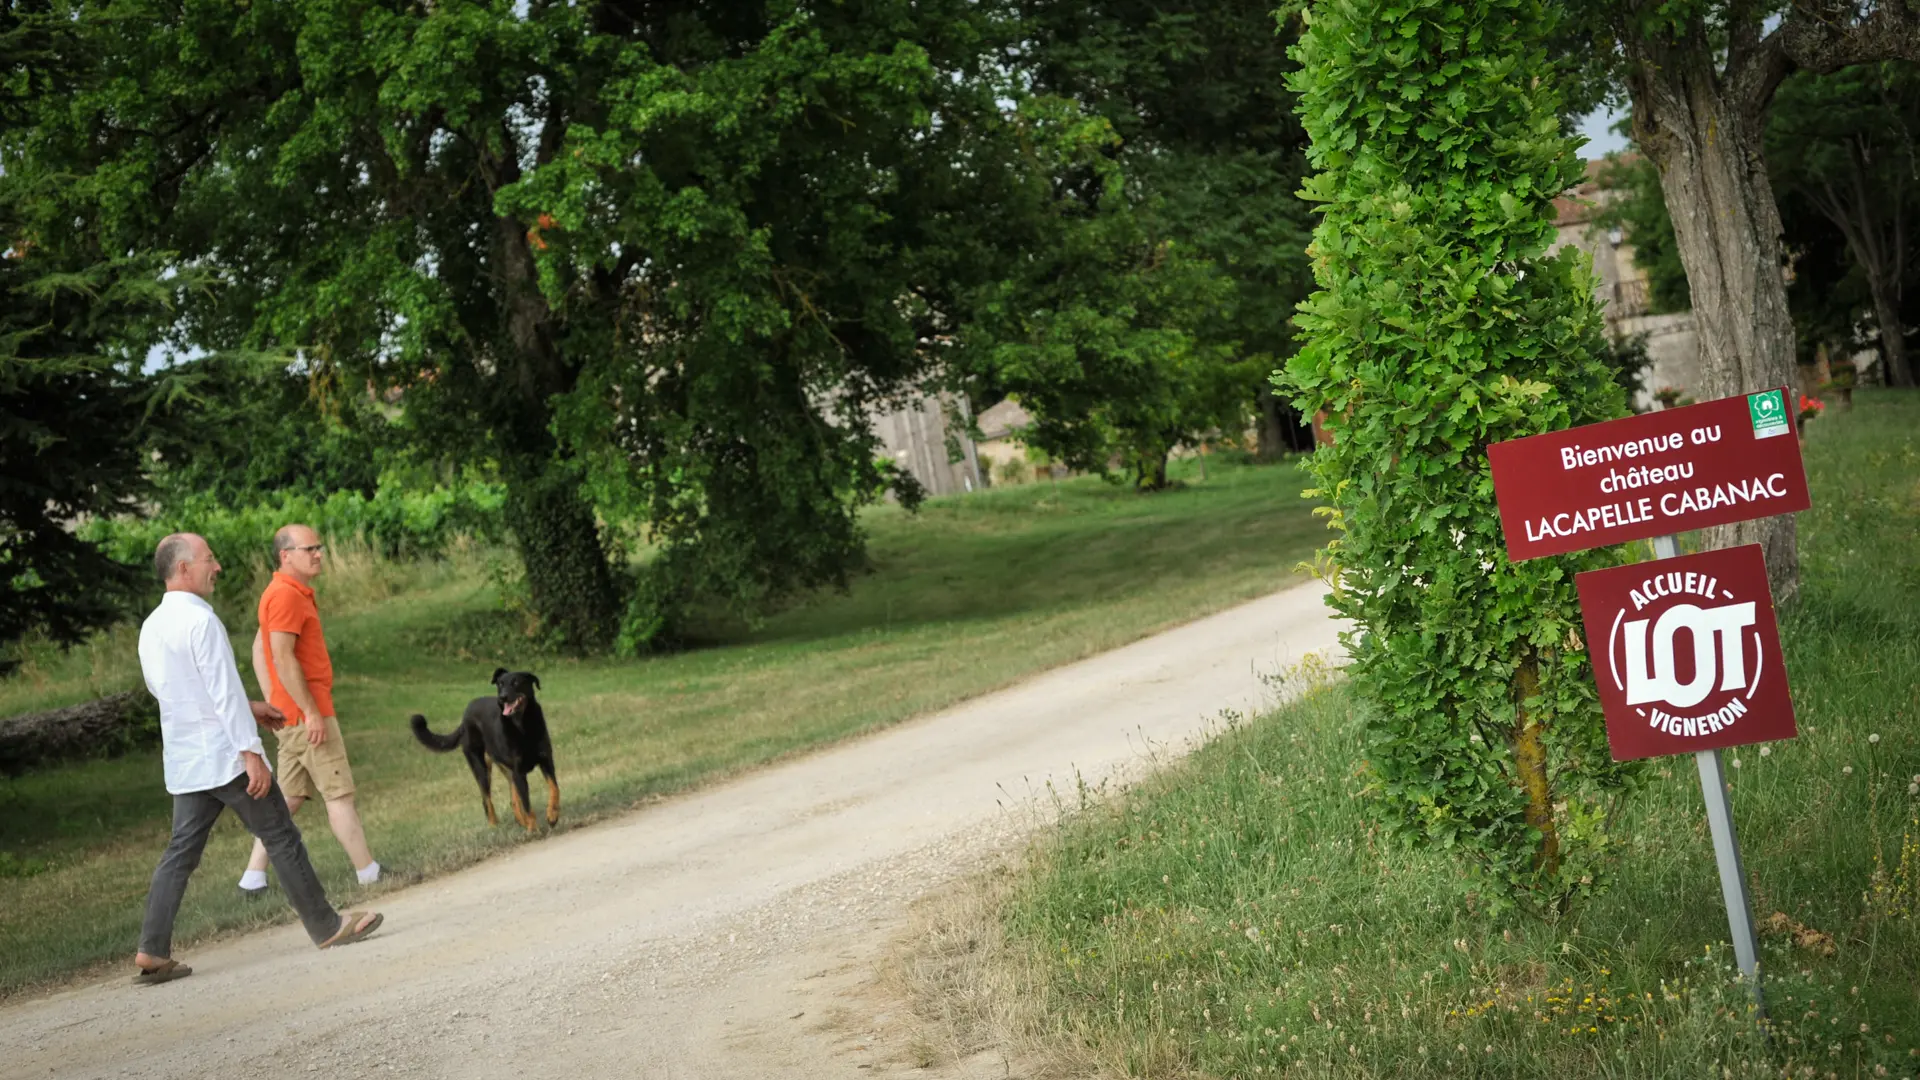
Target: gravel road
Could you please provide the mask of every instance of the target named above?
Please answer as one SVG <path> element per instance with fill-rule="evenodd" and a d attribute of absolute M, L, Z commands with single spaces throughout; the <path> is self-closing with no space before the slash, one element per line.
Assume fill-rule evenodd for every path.
<path fill-rule="evenodd" d="M 123 976 L 0 1008 L 0 1070 L 10 1077 L 174 1077 L 405 1076 L 486 1080 L 494 1077 L 807 1078 L 915 1071 L 924 1076 L 1006 1076 L 1003 1062 L 975 1060 L 916 1070 L 898 1046 L 899 1007 L 873 991 L 872 968 L 913 900 L 1006 849 L 1051 816 L 1052 790 L 1070 801 L 1079 782 L 1122 781 L 1183 748 L 1225 709 L 1253 710 L 1271 699 L 1260 677 L 1337 646 L 1317 583 L 1275 594 L 891 729 L 516 850 L 478 866 L 381 897 L 387 924 L 368 942 L 322 954 L 292 925 L 181 951 L 195 975 L 164 987 L 132 987 Z"/>

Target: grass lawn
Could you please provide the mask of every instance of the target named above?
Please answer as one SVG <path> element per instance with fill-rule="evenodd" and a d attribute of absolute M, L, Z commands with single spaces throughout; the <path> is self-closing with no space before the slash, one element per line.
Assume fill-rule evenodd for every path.
<path fill-rule="evenodd" d="M 1068 1048 L 1082 1075 L 1101 1069 L 1138 1076 L 1467 1077 L 1920 1076 L 1920 798 L 1909 785 L 1920 784 L 1920 395 L 1860 392 L 1850 414 L 1832 408 L 1811 427 L 1807 457 L 1815 508 L 1800 517 L 1804 595 L 1781 619 L 1801 735 L 1793 742 L 1728 751 L 1735 818 L 1759 918 L 1778 913 L 1807 932 L 1767 934 L 1762 964 L 1773 1030 L 1771 1047 L 1757 1038 L 1735 975 L 1696 770 L 1688 757 L 1658 760 L 1620 817 L 1621 850 L 1610 891 L 1556 922 L 1491 914 L 1463 864 L 1439 852 L 1412 852 L 1379 832 L 1365 797 L 1360 703 L 1339 682 L 1227 734 L 1144 788 L 1077 813 L 1013 884 L 999 921 L 1032 1037 Z"/>
<path fill-rule="evenodd" d="M 754 628 L 713 626 L 714 646 L 642 661 L 535 659 L 489 630 L 496 598 L 479 554 L 419 569 L 347 561 L 319 585 L 337 677 L 335 699 L 351 748 L 363 818 L 377 858 L 387 866 L 430 875 L 468 864 L 526 839 L 515 827 L 486 828 L 473 782 L 459 755 L 432 755 L 413 742 L 405 717 L 418 710 L 446 731 L 498 665 L 536 669 L 555 743 L 567 829 L 704 780 L 928 712 L 1301 580 L 1293 568 L 1325 535 L 1298 494 L 1305 480 L 1295 466 L 1227 467 L 1215 459 L 1204 482 L 1185 467 L 1186 488 L 1147 496 L 1088 477 L 931 501 L 915 516 L 884 506 L 869 515 L 873 570 L 844 595 L 819 596 Z M 0 781 L 0 996 L 132 955 L 151 868 L 165 844 L 170 810 L 157 753 L 81 763 Z M 139 685 L 133 632 L 124 627 L 69 655 L 39 655 L 0 686 L 0 716 Z M 248 838 L 229 815 L 217 829 L 178 921 L 181 953 L 213 932 L 291 918 L 283 902 L 245 905 L 234 890 Z M 360 903 L 364 891 L 318 816 L 301 815 L 318 868 L 336 901 Z M 226 581 L 228 625 L 243 644 L 253 635 L 242 582 Z"/>

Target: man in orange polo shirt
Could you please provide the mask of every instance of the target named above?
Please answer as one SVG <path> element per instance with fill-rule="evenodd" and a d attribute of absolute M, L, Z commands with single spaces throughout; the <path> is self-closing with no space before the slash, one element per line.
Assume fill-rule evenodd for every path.
<path fill-rule="evenodd" d="M 258 607 L 259 627 L 252 650 L 256 677 L 272 703 L 288 717 L 288 724 L 278 732 L 278 778 L 290 812 L 296 812 L 310 797 L 324 798 L 331 829 L 354 865 L 362 885 L 378 881 L 381 869 L 370 853 L 355 804 L 353 779 L 331 696 L 333 674 L 311 583 L 323 568 L 324 546 L 313 529 L 296 523 L 278 530 L 272 543 L 279 568 L 261 596 Z M 262 894 L 266 887 L 267 851 L 257 839 L 248 865 L 239 888 L 250 897 Z"/>

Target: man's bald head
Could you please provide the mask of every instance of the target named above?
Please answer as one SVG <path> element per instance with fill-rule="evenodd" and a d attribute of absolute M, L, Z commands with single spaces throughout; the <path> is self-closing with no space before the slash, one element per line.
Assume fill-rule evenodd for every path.
<path fill-rule="evenodd" d="M 205 597 L 211 597 L 221 567 L 204 538 L 194 533 L 176 533 L 163 538 L 156 547 L 154 562 L 156 575 L 169 591 L 184 590 Z"/>
<path fill-rule="evenodd" d="M 154 558 L 154 570 L 159 581 L 163 584 L 169 583 L 178 571 L 182 563 L 190 561 L 197 553 L 192 542 L 201 538 L 192 533 L 175 533 L 164 537 L 157 545 Z"/>
<path fill-rule="evenodd" d="M 273 549 L 278 569 L 304 582 L 318 575 L 322 568 L 323 546 L 317 533 L 307 525 L 295 523 L 283 526 L 274 536 Z"/>

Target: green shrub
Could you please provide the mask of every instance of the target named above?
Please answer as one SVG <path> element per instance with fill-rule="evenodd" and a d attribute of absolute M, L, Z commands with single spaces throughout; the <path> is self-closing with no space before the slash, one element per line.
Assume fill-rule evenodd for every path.
<path fill-rule="evenodd" d="M 161 538 L 173 532 L 188 531 L 201 534 L 228 567 L 272 568 L 270 542 L 277 528 L 295 522 L 309 525 L 324 537 L 339 540 L 358 539 L 389 558 L 441 554 L 456 535 L 465 535 L 497 543 L 505 536 L 505 487 L 489 480 L 469 479 L 421 490 L 383 481 L 371 499 L 355 491 L 336 491 L 322 498 L 296 492 L 241 508 L 222 505 L 210 496 L 193 497 L 150 519 L 98 519 L 85 524 L 81 533 L 121 561 L 145 566 Z"/>
<path fill-rule="evenodd" d="M 1295 56 L 1303 65 L 1294 78 L 1316 170 L 1303 192 L 1324 214 L 1309 251 L 1319 288 L 1297 315 L 1305 346 L 1277 380 L 1305 415 L 1323 413 L 1336 442 L 1312 455 L 1311 468 L 1339 536 L 1321 565 L 1336 587 L 1330 604 L 1357 626 L 1347 637 L 1356 689 L 1372 703 L 1369 790 L 1415 838 L 1468 853 L 1519 896 L 1557 903 L 1597 881 L 1608 799 L 1630 774 L 1611 762 L 1582 642 L 1573 572 L 1612 561 L 1603 553 L 1507 563 L 1485 451 L 1489 443 L 1624 415 L 1623 393 L 1600 358 L 1606 351 L 1590 273 L 1576 248 L 1550 258 L 1554 197 L 1580 179 L 1583 167 L 1559 129 L 1543 43 L 1551 19 L 1541 0 L 1353 0 L 1316 6 Z"/>

